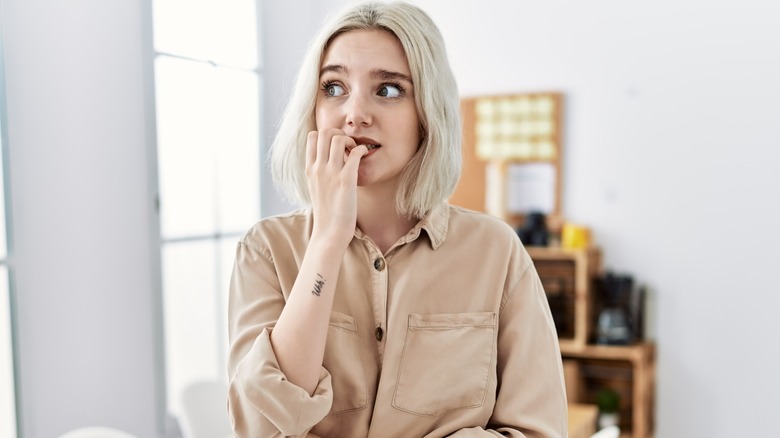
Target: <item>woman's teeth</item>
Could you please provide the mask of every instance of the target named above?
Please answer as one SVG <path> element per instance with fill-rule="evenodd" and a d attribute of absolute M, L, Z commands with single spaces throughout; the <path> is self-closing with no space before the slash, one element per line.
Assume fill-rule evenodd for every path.
<path fill-rule="evenodd" d="M 364 146 L 366 146 L 369 152 L 370 151 L 380 147 L 379 145 L 369 144 L 364 144 Z"/>

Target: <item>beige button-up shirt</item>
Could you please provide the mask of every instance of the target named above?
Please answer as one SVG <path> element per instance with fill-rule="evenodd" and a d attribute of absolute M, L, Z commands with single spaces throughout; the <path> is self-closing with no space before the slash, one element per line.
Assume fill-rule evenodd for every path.
<path fill-rule="evenodd" d="M 436 208 L 384 254 L 358 228 L 348 248 L 338 277 L 320 380 L 314 395 L 287 381 L 276 360 L 269 337 L 291 291 L 306 250 L 313 225 L 311 211 L 305 210 L 261 220 L 239 242 L 230 289 L 229 310 L 230 353 L 228 367 L 230 383 L 229 410 L 236 436 L 257 438 L 289 436 L 350 437 L 479 437 L 498 436 L 527 437 L 565 437 L 567 426 L 566 402 L 559 345 L 547 301 L 533 264 L 513 230 L 507 224 L 486 215 L 443 204 Z"/>

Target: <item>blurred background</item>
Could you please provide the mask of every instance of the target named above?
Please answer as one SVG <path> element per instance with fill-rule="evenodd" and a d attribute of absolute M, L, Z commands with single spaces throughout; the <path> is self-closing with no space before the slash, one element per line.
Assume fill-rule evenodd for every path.
<path fill-rule="evenodd" d="M 140 437 L 180 437 L 181 390 L 192 380 L 225 378 L 225 297 L 235 241 L 258 219 L 293 209 L 274 191 L 264 160 L 308 42 L 326 16 L 354 2 L 346 0 L 117 0 L 1 0 L 0 124 L 4 194 L 0 248 L 0 437 L 50 438 L 82 426 L 101 425 L 123 429 Z M 412 0 L 429 13 L 442 30 L 462 97 L 554 91 L 564 96 L 561 210 L 566 219 L 589 227 L 607 269 L 629 273 L 646 288 L 645 337 L 655 342 L 654 437 L 772 436 L 780 403 L 780 285 L 777 274 L 780 263 L 780 33 L 777 26 L 780 6 L 771 1 L 664 0 L 644 3 L 616 1 L 460 1 Z"/>

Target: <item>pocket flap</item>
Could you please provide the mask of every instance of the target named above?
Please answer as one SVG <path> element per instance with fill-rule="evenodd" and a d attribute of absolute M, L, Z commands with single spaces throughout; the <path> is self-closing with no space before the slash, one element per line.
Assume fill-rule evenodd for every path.
<path fill-rule="evenodd" d="M 352 332 L 357 332 L 357 328 L 355 318 L 351 316 L 341 313 L 333 311 L 335 312 L 331 312 L 330 320 L 329 324 L 334 327 L 346 330 Z"/>
<path fill-rule="evenodd" d="M 438 314 L 410 314 L 408 318 L 408 328 L 444 329 L 448 328 L 471 327 L 495 327 L 496 323 L 496 314 L 493 312 L 478 312 L 474 313 Z"/>

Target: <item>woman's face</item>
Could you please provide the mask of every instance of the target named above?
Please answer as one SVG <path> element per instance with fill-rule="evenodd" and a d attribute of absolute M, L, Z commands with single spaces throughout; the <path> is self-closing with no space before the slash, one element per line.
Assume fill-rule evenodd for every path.
<path fill-rule="evenodd" d="M 415 104 L 413 83 L 405 52 L 396 37 L 388 32 L 376 30 L 357 30 L 341 34 L 332 41 L 324 56 L 320 71 L 321 86 L 316 103 L 316 125 L 318 130 L 337 128 L 342 130 L 359 144 L 369 145 L 369 152 L 362 158 L 359 169 L 358 186 L 397 185 L 400 173 L 416 152 L 420 141 L 419 122 Z"/>

